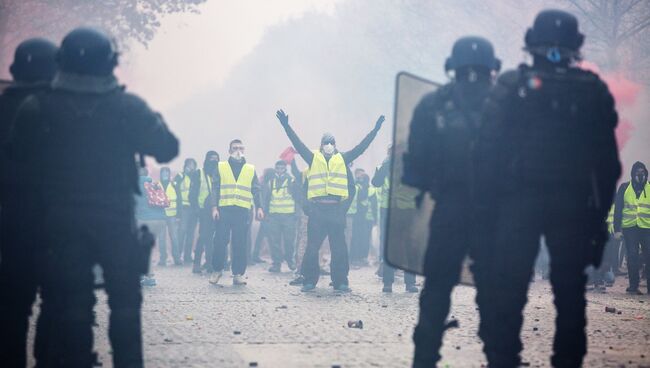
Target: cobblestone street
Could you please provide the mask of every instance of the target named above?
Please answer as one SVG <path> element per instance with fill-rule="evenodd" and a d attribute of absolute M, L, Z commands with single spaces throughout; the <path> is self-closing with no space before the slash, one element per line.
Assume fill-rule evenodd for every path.
<path fill-rule="evenodd" d="M 405 293 L 403 282 L 395 283 L 393 294 L 381 294 L 381 284 L 370 267 L 351 271 L 352 294 L 337 295 L 327 286 L 329 278 L 323 277 L 316 292 L 302 294 L 297 287 L 288 286 L 292 273 L 268 274 L 265 264 L 250 267 L 247 274 L 249 285 L 242 287 L 232 287 L 230 277 L 224 275 L 223 286 L 214 287 L 208 284 L 206 276 L 191 275 L 189 267 L 153 267 L 158 286 L 145 288 L 143 314 L 145 359 L 148 367 L 409 367 L 412 351 L 411 334 L 417 318 L 417 294 Z M 628 296 L 624 294 L 626 279 L 620 278 L 608 294 L 589 294 L 589 353 L 584 367 L 650 367 L 650 298 L 646 296 Z M 459 320 L 461 328 L 447 331 L 441 367 L 479 367 L 485 362 L 476 333 L 478 316 L 474 303 L 474 290 L 469 287 L 457 287 L 453 296 L 452 315 Z M 548 366 L 553 330 L 554 311 L 548 283 L 539 281 L 532 284 L 523 333 L 526 348 L 523 358 L 533 367 Z M 98 292 L 96 347 L 104 367 L 111 366 L 110 351 L 106 333 L 107 319 L 106 297 Z M 363 320 L 363 329 L 347 328 L 348 320 Z M 623 311 L 621 315 L 605 312 L 605 305 Z"/>

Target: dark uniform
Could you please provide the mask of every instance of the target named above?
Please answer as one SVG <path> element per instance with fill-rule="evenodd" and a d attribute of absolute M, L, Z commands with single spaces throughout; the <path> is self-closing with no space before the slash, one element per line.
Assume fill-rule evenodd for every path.
<path fill-rule="evenodd" d="M 213 244 L 216 228 L 215 220 L 212 216 L 212 209 L 217 206 L 214 184 L 217 173 L 217 166 L 219 159 L 218 153 L 214 151 L 210 151 L 206 153 L 203 169 L 195 170 L 191 183 L 189 198 L 193 210 L 199 213 L 199 233 L 195 248 L 194 257 L 193 273 L 201 273 L 203 255 L 205 252 L 205 261 L 204 266 L 207 272 L 212 272 L 212 266 Z"/>
<path fill-rule="evenodd" d="M 38 283 L 36 269 L 35 239 L 29 236 L 34 234 L 37 227 L 31 219 L 36 210 L 34 180 L 19 186 L 24 177 L 33 171 L 31 167 L 17 164 L 0 153 L 0 202 L 2 206 L 0 222 L 0 327 L 0 362 L 7 367 L 24 367 L 26 363 L 26 342 L 28 327 L 28 321 L 36 295 Z M 0 95 L 0 140 L 3 144 L 8 138 L 16 111 L 25 98 L 46 88 L 56 69 L 55 56 L 57 47 L 50 42 L 42 39 L 30 39 L 18 45 L 11 71 L 15 81 Z"/>
<path fill-rule="evenodd" d="M 152 155 L 160 162 L 167 162 L 176 156 L 179 142 L 167 129 L 159 115 L 150 110 L 143 100 L 125 92 L 111 72 L 117 63 L 117 56 L 106 36 L 94 30 L 81 28 L 71 32 L 63 41 L 61 48 L 60 69 L 49 90 L 30 97 L 23 103 L 17 114 L 14 134 L 9 145 L 10 153 L 33 169 L 33 181 L 41 184 L 39 200 L 40 243 L 47 248 L 47 258 L 44 263 L 42 290 L 42 313 L 52 314 L 45 321 L 39 320 L 36 345 L 44 341 L 47 348 L 36 356 L 39 365 L 70 367 L 89 367 L 92 363 L 94 287 L 93 265 L 98 264 L 103 268 L 108 302 L 111 309 L 109 335 L 112 346 L 114 367 L 142 367 L 140 276 L 146 263 L 136 232 L 134 214 L 134 193 L 137 189 L 136 154 Z"/>
<path fill-rule="evenodd" d="M 445 320 L 449 311 L 451 290 L 459 281 L 463 261 L 470 251 L 473 217 L 472 149 L 478 134 L 481 109 L 492 85 L 492 72 L 499 69 L 500 63 L 494 56 L 492 45 L 485 39 L 478 37 L 464 37 L 457 41 L 447 62 L 447 70 L 454 70 L 456 75 L 454 81 L 424 97 L 415 110 L 411 126 L 408 151 L 404 155 L 404 168 L 403 183 L 431 193 L 436 203 L 430 226 L 430 236 L 424 266 L 426 281 L 420 297 L 420 318 L 413 337 L 416 346 L 413 367 L 432 367 L 440 358 L 439 352 L 445 328 Z"/>
<path fill-rule="evenodd" d="M 551 259 L 551 282 L 557 314 L 552 365 L 558 367 L 579 367 L 586 352 L 585 320 L 585 268 L 590 264 L 598 265 L 606 238 L 605 220 L 612 202 L 620 167 L 614 134 L 617 118 L 613 100 L 606 85 L 593 73 L 569 66 L 576 57 L 584 37 L 578 33 L 577 19 L 564 11 L 544 11 L 537 16 L 534 26 L 526 36 L 527 49 L 535 57 L 533 66 L 524 65 L 501 76 L 486 105 L 483 128 L 477 146 L 477 166 L 482 185 L 483 199 L 495 199 L 490 204 L 491 217 L 496 221 L 496 233 L 490 252 L 496 254 L 487 277 L 489 308 L 481 323 L 480 331 L 489 365 L 496 367 L 515 367 L 520 365 L 522 313 L 527 300 L 527 291 L 540 242 L 540 236 L 544 235 Z"/>

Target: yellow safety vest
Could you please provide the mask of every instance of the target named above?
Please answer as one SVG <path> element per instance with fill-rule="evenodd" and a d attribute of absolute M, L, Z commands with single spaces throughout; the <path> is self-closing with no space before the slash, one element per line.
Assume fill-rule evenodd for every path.
<path fill-rule="evenodd" d="M 176 189 L 173 184 L 174 183 L 169 182 L 167 186 L 165 193 L 166 193 L 166 196 L 169 201 L 169 207 L 165 208 L 165 213 L 167 217 L 175 217 L 177 214 L 177 194 Z"/>
<path fill-rule="evenodd" d="M 314 157 L 310 166 L 308 176 L 308 191 L 307 196 L 309 200 L 318 197 L 322 197 L 330 195 L 339 196 L 345 199 L 349 197 L 348 188 L 347 168 L 342 155 L 338 153 L 332 156 L 328 162 L 320 151 L 313 151 Z"/>
<path fill-rule="evenodd" d="M 207 175 L 203 170 L 199 169 L 200 183 L 198 198 L 198 203 L 200 208 L 205 208 L 205 202 L 208 197 L 212 191 L 212 178 Z"/>
<path fill-rule="evenodd" d="M 287 178 L 281 186 L 279 187 L 276 186 L 277 182 L 277 178 L 273 178 L 270 183 L 271 187 L 271 195 L 269 209 L 269 213 L 286 214 L 291 214 L 295 213 L 295 202 L 289 190 L 289 184 L 292 178 Z"/>
<path fill-rule="evenodd" d="M 368 192 L 368 196 L 365 200 L 361 201 L 361 205 L 365 206 L 367 208 L 366 215 L 365 214 L 366 219 L 370 221 L 374 221 L 375 215 L 372 210 L 371 205 L 371 199 L 377 195 L 377 190 L 373 187 L 369 185 Z M 357 184 L 356 187 L 356 191 L 354 196 L 350 207 L 347 213 L 349 215 L 353 215 L 357 213 L 358 209 L 358 195 L 361 190 L 361 185 Z"/>
<path fill-rule="evenodd" d="M 190 206 L 189 196 L 191 181 L 188 175 L 184 174 L 183 175 L 183 179 L 180 183 L 180 191 L 182 203 L 183 206 Z"/>
<path fill-rule="evenodd" d="M 394 193 L 395 197 L 393 200 L 394 206 L 399 209 L 416 209 L 416 203 L 415 199 L 419 193 L 418 189 L 399 183 Z M 390 181 L 387 175 L 381 188 L 381 197 L 380 208 L 389 208 L 389 203 Z"/>
<path fill-rule="evenodd" d="M 248 164 L 244 164 L 239 176 L 236 181 L 230 164 L 227 162 L 219 162 L 218 166 L 219 174 L 221 179 L 219 205 L 220 207 L 233 206 L 242 207 L 248 209 L 253 207 L 252 183 L 255 175 L 255 170 L 253 165 Z"/>
<path fill-rule="evenodd" d="M 623 229 L 637 226 L 646 229 L 650 228 L 650 183 L 646 183 L 644 190 L 638 199 L 636 198 L 636 194 L 630 182 L 624 194 L 624 202 L 622 224 Z"/>
<path fill-rule="evenodd" d="M 606 221 L 609 233 L 612 234 L 614 233 L 614 225 L 613 227 L 614 219 L 614 205 L 612 205 L 608 214 L 607 220 Z"/>

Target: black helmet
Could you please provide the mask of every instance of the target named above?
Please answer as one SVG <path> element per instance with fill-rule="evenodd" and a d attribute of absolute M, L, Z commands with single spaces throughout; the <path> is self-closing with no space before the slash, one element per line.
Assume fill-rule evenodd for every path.
<path fill-rule="evenodd" d="M 89 28 L 77 28 L 66 35 L 62 42 L 58 59 L 62 71 L 79 74 L 101 76 L 110 75 L 117 64 L 118 54 L 110 38 L 100 31 Z"/>
<path fill-rule="evenodd" d="M 487 39 L 475 36 L 467 36 L 459 39 L 454 43 L 451 56 L 446 60 L 445 67 L 445 71 L 455 70 L 467 66 L 482 66 L 492 70 L 498 71 L 501 66 L 501 61 L 495 57 L 493 46 Z"/>
<path fill-rule="evenodd" d="M 16 81 L 32 82 L 41 81 L 49 81 L 53 78 L 56 71 L 56 64 L 55 57 L 57 48 L 55 44 L 47 40 L 40 38 L 34 38 L 23 41 L 16 49 L 15 52 L 14 60 L 10 68 L 10 72 Z"/>
<path fill-rule="evenodd" d="M 578 21 L 576 17 L 569 13 L 561 10 L 544 10 L 536 16 L 533 27 L 528 29 L 525 38 L 526 48 L 530 51 L 536 48 L 543 47 L 548 48 L 552 47 L 568 49 L 570 51 L 578 52 L 584 41 L 584 35 L 578 31 Z"/>

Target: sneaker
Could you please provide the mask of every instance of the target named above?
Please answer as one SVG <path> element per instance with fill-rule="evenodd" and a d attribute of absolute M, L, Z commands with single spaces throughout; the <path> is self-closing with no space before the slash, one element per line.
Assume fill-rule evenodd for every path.
<path fill-rule="evenodd" d="M 637 288 L 639 287 L 635 288 L 628 287 L 626 290 L 627 294 L 634 295 L 643 295 L 643 293 Z"/>
<path fill-rule="evenodd" d="M 287 261 L 288 268 L 292 271 L 295 271 L 296 269 L 296 267 L 295 262 L 291 261 Z"/>
<path fill-rule="evenodd" d="M 238 286 L 248 285 L 247 284 L 242 275 L 233 275 L 233 285 Z"/>
<path fill-rule="evenodd" d="M 273 264 L 268 270 L 269 272 L 274 273 L 280 273 L 281 271 L 281 265 L 279 264 Z"/>
<path fill-rule="evenodd" d="M 392 293 L 392 286 L 390 285 L 384 285 L 382 289 L 382 292 L 385 293 Z"/>
<path fill-rule="evenodd" d="M 419 288 L 414 285 L 406 285 L 405 290 L 410 293 L 417 293 L 419 292 Z"/>
<path fill-rule="evenodd" d="M 334 286 L 334 290 L 338 292 L 344 293 L 348 293 L 351 292 L 349 285 L 345 284 L 341 284 L 337 286 Z"/>
<path fill-rule="evenodd" d="M 289 285 L 296 286 L 298 286 L 303 285 L 304 281 L 304 277 L 303 276 L 299 276 L 293 280 L 289 282 Z"/>
<path fill-rule="evenodd" d="M 222 276 L 222 272 L 215 272 L 211 274 L 209 279 L 209 283 L 214 285 L 218 284 L 219 281 Z"/>
<path fill-rule="evenodd" d="M 258 256 L 259 257 L 255 257 L 252 259 L 253 263 L 257 264 L 258 263 L 266 263 L 266 261 L 262 259 Z"/>
<path fill-rule="evenodd" d="M 309 284 L 304 284 L 301 289 L 301 292 L 307 292 L 311 291 L 315 289 L 315 285 L 313 284 L 311 284 L 307 283 Z"/>

